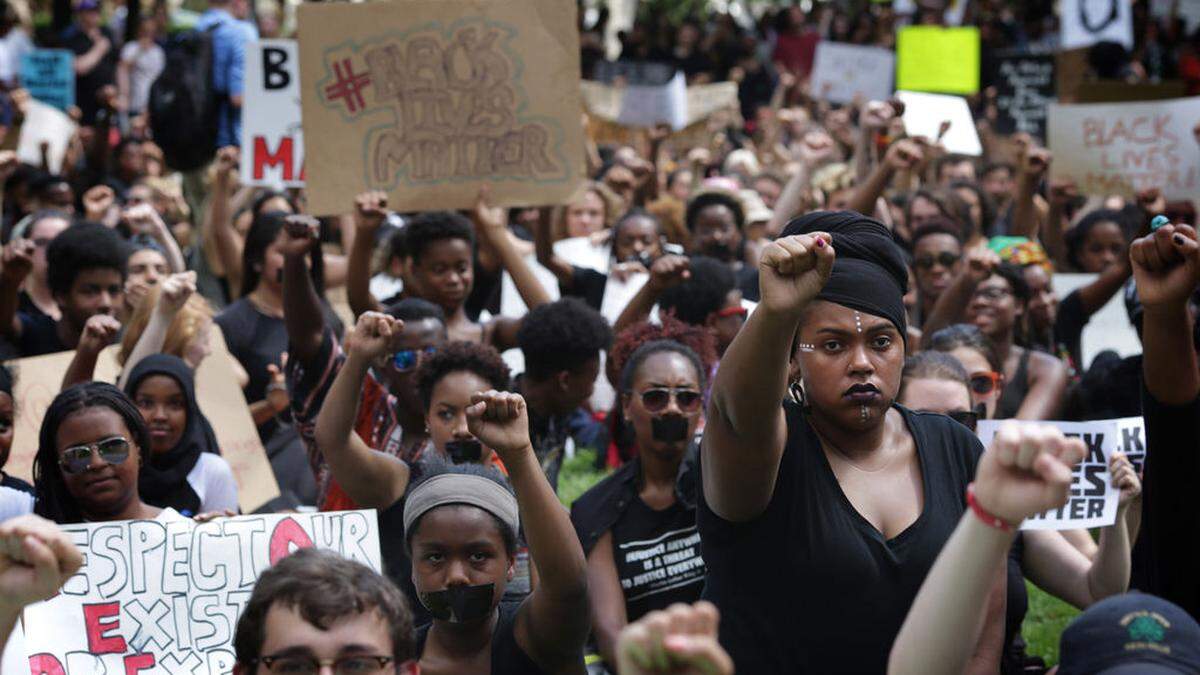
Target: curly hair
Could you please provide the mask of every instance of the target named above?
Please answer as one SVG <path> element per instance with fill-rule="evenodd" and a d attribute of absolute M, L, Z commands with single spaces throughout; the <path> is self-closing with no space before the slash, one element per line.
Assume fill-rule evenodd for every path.
<path fill-rule="evenodd" d="M 659 297 L 660 312 L 671 312 L 683 322 L 695 325 L 703 325 L 710 314 L 719 310 L 724 306 L 728 295 L 736 286 L 736 275 L 729 266 L 713 258 L 702 256 L 695 256 L 690 259 L 690 277 L 681 283 L 668 289 Z"/>
<path fill-rule="evenodd" d="M 440 241 L 458 239 L 465 241 L 474 250 L 475 241 L 472 225 L 465 217 L 457 213 L 448 211 L 431 211 L 420 213 L 409 222 L 404 230 L 404 247 L 413 262 L 418 264 L 431 244 Z"/>
<path fill-rule="evenodd" d="M 702 192 L 693 197 L 687 206 L 685 221 L 689 232 L 694 231 L 697 219 L 704 209 L 714 206 L 724 206 L 732 212 L 737 227 L 740 231 L 745 226 L 745 213 L 741 200 L 735 195 L 719 190 Z"/>
<path fill-rule="evenodd" d="M 69 293 L 78 275 L 85 271 L 96 269 L 112 269 L 118 271 L 124 281 L 128 251 L 123 241 L 115 231 L 101 224 L 84 222 L 69 227 L 51 241 L 46 251 L 48 282 L 51 292 L 57 295 L 65 295 Z"/>
<path fill-rule="evenodd" d="M 452 342 L 441 348 L 431 357 L 423 361 L 418 371 L 418 392 L 424 408 L 428 410 L 432 401 L 433 390 L 446 376 L 456 372 L 467 372 L 475 374 L 490 384 L 493 389 L 500 391 L 509 389 L 511 378 L 510 369 L 496 350 L 491 346 L 459 341 Z"/>
<path fill-rule="evenodd" d="M 517 342 L 525 358 L 526 375 L 534 380 L 542 381 L 562 371 L 575 371 L 611 345 L 613 336 L 608 321 L 594 309 L 577 298 L 568 297 L 536 308 L 527 314 L 517 333 Z"/>

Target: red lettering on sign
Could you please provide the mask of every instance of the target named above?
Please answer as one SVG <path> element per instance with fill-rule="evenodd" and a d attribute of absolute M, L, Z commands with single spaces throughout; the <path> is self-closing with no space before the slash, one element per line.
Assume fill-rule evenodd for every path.
<path fill-rule="evenodd" d="M 254 140 L 253 155 L 253 179 L 258 180 L 263 180 L 265 167 L 269 166 L 274 167 L 282 165 L 283 181 L 294 181 L 294 163 L 293 140 L 290 136 L 282 138 L 276 151 L 272 153 L 264 137 L 256 136 Z"/>
<path fill-rule="evenodd" d="M 1127 119 L 1106 120 L 1091 118 L 1084 118 L 1082 126 L 1084 146 L 1088 147 L 1107 146 L 1117 142 L 1123 142 L 1129 144 L 1151 144 L 1161 142 L 1178 142 L 1178 138 L 1167 128 L 1171 121 L 1171 114 L 1137 116 Z"/>
<path fill-rule="evenodd" d="M 123 637 L 119 635 L 107 637 L 103 634 L 120 628 L 119 614 L 120 610 L 120 603 L 115 601 L 101 604 L 83 605 L 84 618 L 89 652 L 93 654 L 122 653 L 126 651 L 126 643 Z"/>
<path fill-rule="evenodd" d="M 129 655 L 124 658 L 125 675 L 135 675 L 141 671 L 151 669 L 156 665 L 155 656 L 151 653 Z"/>
<path fill-rule="evenodd" d="M 298 548 L 306 548 L 314 546 L 311 539 L 301 526 L 293 518 L 285 518 L 278 523 L 272 532 L 269 545 L 269 558 L 272 565 L 291 553 L 291 546 Z"/>
<path fill-rule="evenodd" d="M 54 655 L 47 653 L 43 653 L 30 656 L 29 661 L 31 675 L 65 675 L 65 670 L 63 666 Z"/>

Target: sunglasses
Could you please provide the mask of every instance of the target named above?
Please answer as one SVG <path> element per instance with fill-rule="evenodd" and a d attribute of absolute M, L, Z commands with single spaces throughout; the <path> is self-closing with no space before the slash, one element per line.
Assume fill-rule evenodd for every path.
<path fill-rule="evenodd" d="M 419 364 L 422 358 L 427 358 L 431 356 L 436 352 L 436 348 L 431 346 L 423 349 L 412 349 L 400 350 L 395 353 L 393 357 L 393 365 L 398 371 L 405 372 L 415 369 Z"/>
<path fill-rule="evenodd" d="M 915 259 L 913 264 L 917 269 L 927 270 L 931 269 L 936 265 L 940 265 L 947 268 L 951 267 L 960 260 L 960 256 L 947 252 L 942 252 L 936 255 L 924 256 Z"/>
<path fill-rule="evenodd" d="M 981 413 L 974 410 L 954 410 L 946 413 L 947 416 L 966 427 L 971 431 L 975 432 L 977 428 L 977 423 Z"/>
<path fill-rule="evenodd" d="M 979 395 L 989 395 L 1002 385 L 1003 379 L 1003 375 L 993 371 L 983 371 L 971 375 L 969 379 L 970 387 L 972 392 Z"/>
<path fill-rule="evenodd" d="M 130 442 L 122 437 L 112 437 L 93 444 L 70 447 L 64 450 L 59 460 L 60 466 L 65 473 L 72 474 L 81 474 L 88 470 L 94 453 L 98 453 L 101 460 L 109 465 L 119 465 L 128 459 L 130 452 Z"/>
<path fill-rule="evenodd" d="M 657 413 L 666 410 L 673 396 L 679 409 L 686 414 L 698 411 L 702 402 L 702 394 L 696 390 L 682 389 L 655 388 L 644 391 L 641 395 L 642 405 L 648 412 Z"/>

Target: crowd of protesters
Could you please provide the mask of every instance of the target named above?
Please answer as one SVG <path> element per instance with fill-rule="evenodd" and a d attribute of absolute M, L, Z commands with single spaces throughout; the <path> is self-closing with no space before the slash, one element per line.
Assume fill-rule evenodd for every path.
<path fill-rule="evenodd" d="M 226 350 L 280 491 L 261 511 L 376 509 L 383 564 L 380 573 L 327 552 L 299 551 L 261 576 L 233 636 L 239 672 L 434 673 L 1040 673 L 1048 668 L 1022 641 L 1028 582 L 1085 612 L 1061 635 L 1061 673 L 1093 673 L 1121 664 L 1200 673 L 1200 514 L 1189 497 L 1200 470 L 1200 254 L 1195 205 L 1151 188 L 1132 195 L 1084 195 L 1073 182 L 1052 180 L 1046 139 L 995 131 L 994 56 L 1003 50 L 1055 51 L 1059 25 L 1051 3 L 971 2 L 961 20 L 981 28 L 982 93 L 971 99 L 984 155 L 949 154 L 936 139 L 906 136 L 896 99 L 833 104 L 808 85 L 820 40 L 893 48 L 900 24 L 944 24 L 944 3 L 921 2 L 905 17 L 883 2 L 769 8 L 757 18 L 644 11 L 618 36 L 620 60 L 670 63 L 694 83 L 736 81 L 739 104 L 710 116 L 701 144 L 659 128 L 629 131 L 627 144 L 588 140 L 589 180 L 568 203 L 497 209 L 485 187 L 470 211 L 393 212 L 384 193 L 345 194 L 345 216 L 308 216 L 303 191 L 247 187 L 237 172 L 247 43 L 281 33 L 284 15 L 240 0 L 212 0 L 193 28 L 212 35 L 212 86 L 219 96 L 217 143 L 204 167 L 180 172 L 156 140 L 148 113 L 151 85 L 165 67 L 169 15 L 78 0 L 62 32 L 34 31 L 27 7 L 9 1 L 0 18 L 0 118 L 15 129 L 30 103 L 14 65 L 36 44 L 73 51 L 78 125 L 60 172 L 0 150 L 3 255 L 0 261 L 0 352 L 6 360 L 73 351 L 60 391 L 41 419 L 30 481 L 0 472 L 0 623 L 5 673 L 22 669 L 20 609 L 52 595 L 83 561 L 57 525 L 104 521 L 230 517 L 239 511 L 238 480 L 205 413 L 198 369 L 214 349 Z M 1023 519 L 1063 505 L 1085 445 L 1038 421 L 1081 421 L 1143 416 L 1148 457 L 1139 469 L 1119 451 L 1108 458 L 1118 517 L 1100 530 L 1018 530 Z M 1200 92 L 1200 34 L 1136 1 L 1134 49 L 1103 42 L 1088 50 L 1086 79 L 1179 80 Z M 1092 317 L 1119 295 L 1144 354 L 1085 353 L 1082 336 Z M 558 498 L 566 461 L 590 451 L 606 476 L 565 509 Z M 22 368 L 0 366 L 0 469 L 12 448 Z M 600 72 L 609 10 L 580 11 L 583 77 Z M 1122 632 L 1122 616 L 1161 617 L 1153 637 Z M 120 372 L 111 383 L 94 378 L 105 348 L 115 345 Z M 986 448 L 973 432 L 983 419 L 1012 420 Z M 584 265 L 561 241 L 602 253 L 602 270 Z M 1063 271 L 1092 275 L 1064 296 L 1053 285 Z M 615 311 L 604 299 L 633 280 L 645 280 Z M 524 314 L 504 314 L 514 290 Z"/>

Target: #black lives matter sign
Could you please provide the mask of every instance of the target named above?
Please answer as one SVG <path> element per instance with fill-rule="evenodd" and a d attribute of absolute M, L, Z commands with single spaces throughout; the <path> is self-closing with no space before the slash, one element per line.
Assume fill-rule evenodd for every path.
<path fill-rule="evenodd" d="M 1085 457 L 1073 470 L 1072 482 L 1067 502 L 1061 507 L 1027 519 L 1020 527 L 1024 530 L 1053 530 L 1086 529 L 1109 526 L 1115 522 L 1120 490 L 1112 485 L 1108 464 L 1114 452 L 1121 451 L 1127 455 L 1136 470 L 1140 471 L 1146 455 L 1142 417 L 1083 422 L 1015 422 L 1019 424 L 1041 425 L 1048 424 L 1058 427 L 1067 437 L 1079 437 L 1088 449 Z M 979 423 L 978 436 L 986 448 L 1001 425 L 1012 420 L 984 420 Z"/>
<path fill-rule="evenodd" d="M 998 132 L 1005 134 L 1027 132 L 1041 139 L 1045 138 L 1048 106 L 1056 101 L 1055 76 L 1055 61 L 1053 55 L 1014 54 L 1000 57 L 997 62 L 996 101 L 998 116 L 995 125 Z"/>

